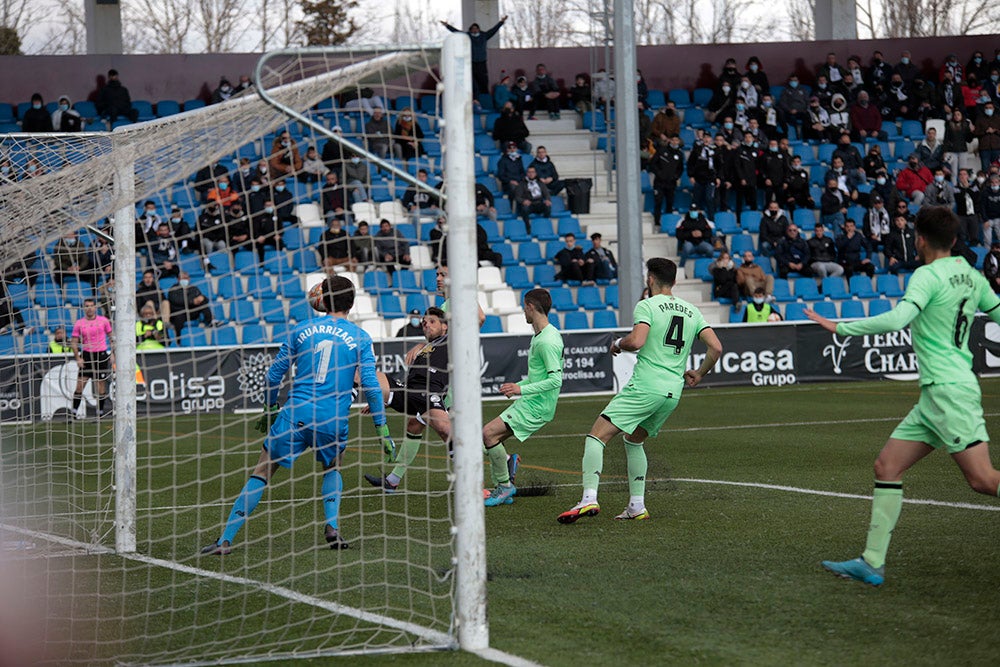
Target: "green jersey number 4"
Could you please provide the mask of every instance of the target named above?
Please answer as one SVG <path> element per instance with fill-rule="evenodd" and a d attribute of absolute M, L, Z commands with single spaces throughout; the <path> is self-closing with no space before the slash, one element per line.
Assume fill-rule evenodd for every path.
<path fill-rule="evenodd" d="M 680 316 L 672 316 L 664 338 L 664 346 L 669 347 L 674 347 L 677 356 L 682 353 L 685 344 L 684 337 L 684 319 Z"/>

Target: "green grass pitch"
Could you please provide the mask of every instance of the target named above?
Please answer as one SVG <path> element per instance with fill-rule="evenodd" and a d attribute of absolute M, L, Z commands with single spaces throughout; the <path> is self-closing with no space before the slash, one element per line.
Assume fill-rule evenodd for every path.
<path fill-rule="evenodd" d="M 873 459 L 895 424 L 916 400 L 918 389 L 914 383 L 883 382 L 793 386 L 781 388 L 719 388 L 688 391 L 663 432 L 647 444 L 649 466 L 647 500 L 651 522 L 613 522 L 628 500 L 624 451 L 620 439 L 607 446 L 600 498 L 601 515 L 565 527 L 554 518 L 578 500 L 583 436 L 608 399 L 604 397 L 563 397 L 555 420 L 523 446 L 511 440 L 509 450 L 524 456 L 518 485 L 552 484 L 552 494 L 518 499 L 513 505 L 486 509 L 490 646 L 547 665 L 611 664 L 744 665 L 991 664 L 1000 650 L 997 592 L 1000 588 L 1000 501 L 971 492 L 947 454 L 934 453 L 911 470 L 904 482 L 905 499 L 941 501 L 937 504 L 905 504 L 890 548 L 886 583 L 880 590 L 841 580 L 820 570 L 819 560 L 855 558 L 862 550 L 870 507 L 871 494 Z M 140 512 L 140 549 L 147 543 L 153 556 L 211 569 L 228 565 L 191 557 L 203 538 L 214 534 L 240 486 L 257 451 L 255 442 L 246 451 L 215 458 L 194 456 L 186 469 L 143 464 L 140 446 L 140 482 L 154 490 L 139 501 L 180 508 L 217 503 L 213 511 Z M 295 564 L 295 554 L 318 541 L 311 461 L 301 460 L 295 474 L 304 486 L 276 487 L 251 520 L 247 541 L 238 537 L 237 573 L 248 577 L 282 567 L 299 588 L 323 590 L 328 584 Z M 384 497 L 385 518 L 366 518 L 365 531 L 394 531 L 407 508 L 440 519 L 446 511 L 443 474 L 423 473 L 406 479 L 408 494 Z M 238 599 L 248 613 L 233 625 L 234 631 L 278 646 L 310 628 L 311 609 L 290 609 L 284 628 L 254 627 L 255 611 L 269 606 L 267 594 Z M 177 588 L 217 585 L 151 566 L 112 585 L 159 590 L 178 603 Z M 351 658 L 352 664 L 460 665 L 484 663 L 470 654 L 447 652 Z M 197 445 L 181 436 L 173 446 L 182 457 L 207 451 L 205 440 L 222 438 L 239 443 L 245 432 L 242 419 L 197 425 L 209 434 Z M 179 608 L 171 621 L 205 645 L 225 640 L 226 626 L 213 624 L 205 636 L 197 637 L 199 619 L 219 617 L 220 609 Z M 1000 434 L 1000 380 L 982 382 L 989 431 Z M 364 448 L 347 451 L 366 473 L 379 470 L 378 447 L 370 438 Z M 344 589 L 359 581 L 358 600 L 365 596 L 363 568 L 347 568 L 336 576 Z M 219 475 L 226 481 L 211 497 L 185 476 Z M 358 558 L 369 543 L 346 520 L 341 531 L 358 542 L 350 557 Z M 412 603 L 420 614 L 439 603 L 433 583 L 427 596 Z M 149 642 L 177 640 L 172 633 L 138 626 Z M 443 466 L 444 448 L 431 445 L 421 454 Z M 163 541 L 158 534 L 182 529 L 186 542 Z M 172 427 L 168 419 L 147 423 L 148 434 Z M 494 417 L 507 403 L 484 405 L 484 420 Z M 415 572 L 400 566 L 400 585 Z M 357 510 L 349 496 L 343 510 L 348 516 Z M 430 528 L 427 537 L 433 543 L 444 529 Z M 288 527 L 269 539 L 267 526 Z M 294 664 L 327 664 L 319 659 Z"/>

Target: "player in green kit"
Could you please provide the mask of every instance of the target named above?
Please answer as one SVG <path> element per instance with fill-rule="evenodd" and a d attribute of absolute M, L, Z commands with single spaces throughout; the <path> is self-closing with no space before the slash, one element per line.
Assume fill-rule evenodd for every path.
<path fill-rule="evenodd" d="M 547 320 L 552 301 L 548 290 L 538 288 L 528 291 L 524 296 L 524 316 L 534 331 L 529 350 L 527 379 L 517 383 L 505 383 L 499 389 L 506 397 L 521 396 L 516 402 L 483 427 L 483 441 L 491 466 L 491 475 L 495 488 L 484 501 L 486 507 L 513 503 L 516 489 L 511 478 L 511 462 L 517 462 L 517 455 L 509 456 L 503 442 L 512 435 L 522 442 L 553 419 L 562 382 L 564 345 L 561 333 Z"/>
<path fill-rule="evenodd" d="M 646 283 L 651 295 L 635 305 L 632 331 L 626 336 L 613 342 L 609 350 L 614 356 L 623 351 L 636 351 L 638 357 L 630 382 L 608 404 L 596 421 L 586 439 L 583 460 L 583 498 L 576 506 L 558 516 L 559 523 L 573 523 L 583 516 L 596 516 L 600 511 L 597 493 L 606 444 L 619 433 L 624 433 L 630 496 L 629 505 L 615 518 L 619 520 L 643 520 L 651 518 L 644 501 L 647 464 L 644 443 L 647 437 L 654 437 L 678 404 L 684 385 L 695 386 L 714 366 L 722 354 L 721 343 L 698 309 L 689 303 L 672 295 L 677 269 L 673 261 L 663 258 L 652 258 L 646 262 L 647 274 Z M 685 371 L 692 345 L 697 338 L 707 346 L 707 356 L 698 369 Z"/>
<path fill-rule="evenodd" d="M 875 481 L 871 519 L 865 549 L 861 557 L 843 562 L 824 561 L 821 566 L 838 575 L 879 587 L 885 580 L 884 565 L 891 537 L 902 507 L 902 475 L 915 463 L 936 449 L 944 449 L 950 454 L 974 491 L 993 496 L 1000 494 L 1000 474 L 991 464 L 979 385 L 972 368 L 972 354 L 968 347 L 969 331 L 977 310 L 983 311 L 995 322 L 1000 322 L 1000 299 L 994 294 L 986 279 L 963 258 L 950 255 L 960 225 L 954 213 L 947 207 L 921 208 L 915 221 L 916 249 L 924 264 L 913 273 L 905 293 L 894 309 L 879 316 L 853 322 L 834 323 L 807 309 L 806 315 L 829 331 L 846 337 L 892 332 L 909 326 L 918 363 L 921 393 L 918 402 L 892 433 L 874 463 Z"/>

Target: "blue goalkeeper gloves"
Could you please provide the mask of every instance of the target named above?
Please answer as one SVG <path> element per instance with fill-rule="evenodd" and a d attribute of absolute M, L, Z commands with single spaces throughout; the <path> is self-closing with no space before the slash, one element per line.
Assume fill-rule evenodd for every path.
<path fill-rule="evenodd" d="M 385 463 L 392 463 L 396 461 L 397 455 L 397 449 L 393 439 L 391 438 L 388 425 L 384 424 L 376 427 L 376 430 L 380 438 L 385 456 Z"/>
<path fill-rule="evenodd" d="M 269 431 L 271 426 L 280 410 L 279 406 L 275 405 L 267 407 L 257 420 L 255 424 L 255 430 L 263 434 L 267 434 Z"/>

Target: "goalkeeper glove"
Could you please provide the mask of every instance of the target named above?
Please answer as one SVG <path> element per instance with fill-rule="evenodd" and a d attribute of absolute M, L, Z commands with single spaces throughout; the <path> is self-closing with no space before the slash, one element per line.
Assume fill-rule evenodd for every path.
<path fill-rule="evenodd" d="M 385 456 L 385 463 L 392 463 L 396 461 L 397 455 L 397 450 L 394 442 L 389 433 L 389 428 L 387 424 L 384 424 L 376 427 L 377 432 L 381 440 L 381 442 Z"/>
<path fill-rule="evenodd" d="M 255 430 L 263 434 L 267 434 L 276 416 L 280 410 L 279 406 L 275 405 L 267 407 L 257 420 L 255 424 Z"/>

